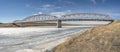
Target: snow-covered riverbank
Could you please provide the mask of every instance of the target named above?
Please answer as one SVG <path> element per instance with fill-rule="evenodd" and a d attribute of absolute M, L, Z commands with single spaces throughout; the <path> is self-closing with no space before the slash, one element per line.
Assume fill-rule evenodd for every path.
<path fill-rule="evenodd" d="M 46 50 L 46 49 L 50 49 L 63 42 L 64 42 L 64 40 L 70 36 L 74 35 L 74 33 L 76 33 L 88 28 L 90 27 L 66 27 L 62 28 L 48 27 L 27 27 L 27 28 L 25 27 L 23 28 L 0 28 L 0 51 L 5 52 L 42 52 Z"/>

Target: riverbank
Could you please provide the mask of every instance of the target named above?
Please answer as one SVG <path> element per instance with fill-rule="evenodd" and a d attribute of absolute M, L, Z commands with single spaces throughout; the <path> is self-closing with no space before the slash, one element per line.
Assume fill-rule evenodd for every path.
<path fill-rule="evenodd" d="M 57 23 L 35 23 L 35 22 L 26 22 L 26 23 L 24 22 L 24 23 L 0 23 L 0 28 L 11 28 L 11 27 L 37 27 L 37 26 L 57 26 Z M 66 23 L 65 22 L 62 22 L 62 26 L 102 26 L 107 24 L 111 22 L 105 22 L 103 21 L 103 22 L 99 22 L 99 21 L 97 22 L 97 21 L 96 22 L 95 21 L 94 22 L 93 21 L 89 21 L 89 22 L 87 21 L 85 22 L 85 21 L 77 22 L 77 23 L 72 21 L 72 22 L 69 21 L 69 22 L 66 22 Z M 70 22 L 70 23 L 69 22 Z M 72 23 L 73 22 L 73 23 Z M 76 24 L 75 23 L 76 23 Z M 78 24 L 77 24 L 78 23 Z"/>
<path fill-rule="evenodd" d="M 78 34 L 78 36 L 72 37 L 70 38 L 65 42 L 57 46 L 54 50 L 54 52 L 120 52 L 120 21 L 114 21 L 112 24 L 104 26 L 95 27 L 88 30 L 81 34 Z"/>

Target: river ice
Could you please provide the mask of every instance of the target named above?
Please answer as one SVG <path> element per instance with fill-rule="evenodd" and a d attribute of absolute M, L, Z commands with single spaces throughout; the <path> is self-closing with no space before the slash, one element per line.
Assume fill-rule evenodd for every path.
<path fill-rule="evenodd" d="M 51 27 L 23 27 L 19 28 L 0 28 L 0 52 L 44 52 L 46 50 L 50 50 L 54 47 L 63 42 L 65 42 L 63 41 L 69 37 L 74 35 L 74 33 L 77 33 L 84 30 L 85 29 L 90 28 L 88 27 L 65 27 L 61 28 Z"/>

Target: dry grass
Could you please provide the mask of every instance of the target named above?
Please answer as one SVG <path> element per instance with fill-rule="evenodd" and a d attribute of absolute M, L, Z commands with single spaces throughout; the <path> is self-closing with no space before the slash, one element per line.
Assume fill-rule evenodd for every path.
<path fill-rule="evenodd" d="M 57 24 L 53 23 L 23 23 L 22 22 L 23 26 L 27 27 L 32 26 L 55 26 Z M 4 24 L 0 24 L 0 27 L 20 27 L 21 25 L 21 23 L 2 23 Z"/>
<path fill-rule="evenodd" d="M 112 24 L 104 26 L 100 26 L 98 27 L 92 28 L 79 35 L 80 36 L 73 37 L 69 39 L 65 42 L 57 46 L 54 50 L 54 52 L 120 52 L 120 21 L 114 21 Z"/>
<path fill-rule="evenodd" d="M 11 23 L 2 23 L 1 25 L 0 23 L 0 27 L 17 27 Z"/>
<path fill-rule="evenodd" d="M 23 26 L 27 27 L 34 26 L 56 26 L 58 24 L 54 23 L 23 23 L 22 22 Z M 21 23 L 2 23 L 1 25 L 0 23 L 0 27 L 20 27 Z M 62 26 L 89 26 L 89 23 L 88 25 L 84 24 L 62 24 Z M 102 26 L 102 24 L 97 25 L 93 24 L 93 26 Z"/>

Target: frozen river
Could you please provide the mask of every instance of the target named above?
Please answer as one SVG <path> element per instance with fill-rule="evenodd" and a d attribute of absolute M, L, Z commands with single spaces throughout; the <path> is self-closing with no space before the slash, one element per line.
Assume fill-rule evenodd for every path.
<path fill-rule="evenodd" d="M 76 33 L 77 33 L 84 30 L 88 28 L 91 28 L 89 27 L 65 27 L 61 28 L 49 27 L 25 27 L 21 28 L 0 28 L 0 52 L 42 52 L 46 50 L 49 50 L 59 44 L 63 42 L 64 42 L 65 39 L 75 34 Z"/>

